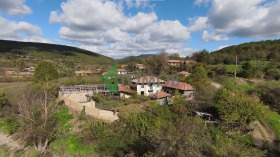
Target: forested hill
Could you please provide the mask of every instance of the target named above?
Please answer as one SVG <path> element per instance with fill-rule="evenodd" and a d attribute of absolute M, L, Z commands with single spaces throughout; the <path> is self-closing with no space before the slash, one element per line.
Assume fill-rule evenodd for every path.
<path fill-rule="evenodd" d="M 229 64 L 234 63 L 235 57 L 236 56 L 237 56 L 239 61 L 258 60 L 280 61 L 280 40 L 266 40 L 268 41 L 263 41 L 246 43 L 238 45 L 232 46 L 227 47 L 222 49 L 208 54 L 204 52 L 205 53 L 198 54 L 200 53 L 197 53 L 193 55 L 193 59 L 194 59 L 200 62 L 205 62 L 209 64 L 218 64 L 222 63 Z"/>
<path fill-rule="evenodd" d="M 33 58 L 47 59 L 55 61 L 57 60 L 57 61 L 62 59 L 67 60 L 78 62 L 94 64 L 110 64 L 114 62 L 114 60 L 113 59 L 100 54 L 74 47 L 70 46 L 52 44 L 41 43 L 27 42 L 11 41 L 5 40 L 0 40 L 0 53 L 2 58 L 11 59 L 12 59 L 17 55 L 31 56 Z"/>
<path fill-rule="evenodd" d="M 155 56 L 157 55 L 154 54 L 141 54 L 143 55 L 135 56 L 131 56 L 127 57 L 117 60 L 118 63 L 128 63 L 132 62 L 136 63 L 140 63 L 145 59 Z"/>

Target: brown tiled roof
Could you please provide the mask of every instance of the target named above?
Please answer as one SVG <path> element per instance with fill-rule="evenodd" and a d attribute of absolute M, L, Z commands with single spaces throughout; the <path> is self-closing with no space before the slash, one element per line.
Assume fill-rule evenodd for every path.
<path fill-rule="evenodd" d="M 126 70 L 124 69 L 117 69 L 118 72 L 126 72 Z"/>
<path fill-rule="evenodd" d="M 128 86 L 122 85 L 123 84 L 118 84 L 118 88 L 119 92 L 131 93 L 132 94 L 133 93 Z"/>
<path fill-rule="evenodd" d="M 132 80 L 133 83 L 138 83 L 136 84 L 145 83 L 159 83 L 157 82 L 161 83 L 164 83 L 166 81 L 156 78 L 158 77 L 147 76 L 143 76 L 145 77 L 140 77 L 142 78 Z"/>
<path fill-rule="evenodd" d="M 181 71 L 181 72 L 176 73 L 179 75 L 190 75 L 191 73 L 185 71 Z"/>
<path fill-rule="evenodd" d="M 183 90 L 187 90 L 191 91 L 195 89 L 189 84 L 183 82 L 171 81 L 167 81 L 163 87 L 166 87 L 176 89 Z"/>
<path fill-rule="evenodd" d="M 148 96 L 155 99 L 162 99 L 160 98 L 170 97 L 171 95 L 165 92 L 161 91 L 162 92 L 158 92 L 150 95 Z"/>

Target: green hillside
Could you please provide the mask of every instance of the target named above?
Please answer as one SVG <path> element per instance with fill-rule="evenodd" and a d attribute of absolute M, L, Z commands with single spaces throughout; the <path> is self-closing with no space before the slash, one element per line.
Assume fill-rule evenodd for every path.
<path fill-rule="evenodd" d="M 124 63 L 128 63 L 132 62 L 137 63 L 142 63 L 142 61 L 146 59 L 157 55 L 155 54 L 141 54 L 143 55 L 135 56 L 131 56 L 127 57 L 117 60 L 117 62 L 122 64 Z"/>
<path fill-rule="evenodd" d="M 50 60 L 54 62 L 68 61 L 76 63 L 85 64 L 94 64 L 98 65 L 111 64 L 115 61 L 113 59 L 93 52 L 74 47 L 61 45 L 49 44 L 42 43 L 24 42 L 1 40 L 0 41 L 0 49 L 1 59 L 9 59 L 26 58 L 25 60 L 31 59 L 36 60 L 41 59 Z"/>
<path fill-rule="evenodd" d="M 197 61 L 200 62 L 210 64 L 234 64 L 235 62 L 235 56 L 237 56 L 239 61 L 259 60 L 264 61 L 274 61 L 279 62 L 280 60 L 280 40 L 266 40 L 268 41 L 263 41 L 246 43 L 238 45 L 230 46 L 210 53 L 206 51 L 205 50 L 198 53 L 195 53 L 192 58 Z"/>

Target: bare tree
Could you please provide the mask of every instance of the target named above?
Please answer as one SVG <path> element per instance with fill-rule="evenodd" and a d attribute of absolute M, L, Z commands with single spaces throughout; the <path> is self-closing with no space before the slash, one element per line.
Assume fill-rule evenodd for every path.
<path fill-rule="evenodd" d="M 38 92 L 34 93 L 35 92 L 26 91 L 21 95 L 21 99 L 18 102 L 20 121 L 19 137 L 27 143 L 25 144 L 30 144 L 34 145 L 37 150 L 43 153 L 45 152 L 49 143 L 52 139 L 56 137 L 58 131 L 57 128 L 57 124 L 55 115 L 58 106 L 55 102 L 51 101 L 47 94 L 38 94 Z"/>
<path fill-rule="evenodd" d="M 152 75 L 150 74 L 158 75 L 162 72 L 167 70 L 168 66 L 167 67 L 168 54 L 166 52 L 162 52 L 160 53 L 154 57 L 150 58 L 147 59 L 145 63 L 147 66 L 147 70 L 148 74 L 149 74 Z"/>

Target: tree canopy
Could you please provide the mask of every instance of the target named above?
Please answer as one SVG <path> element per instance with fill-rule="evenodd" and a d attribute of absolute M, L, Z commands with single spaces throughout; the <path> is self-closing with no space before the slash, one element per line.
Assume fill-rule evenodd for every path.
<path fill-rule="evenodd" d="M 37 65 L 35 69 L 34 75 L 33 77 L 35 82 L 47 82 L 52 80 L 58 78 L 58 73 L 53 64 L 49 62 L 45 61 L 40 61 Z"/>

